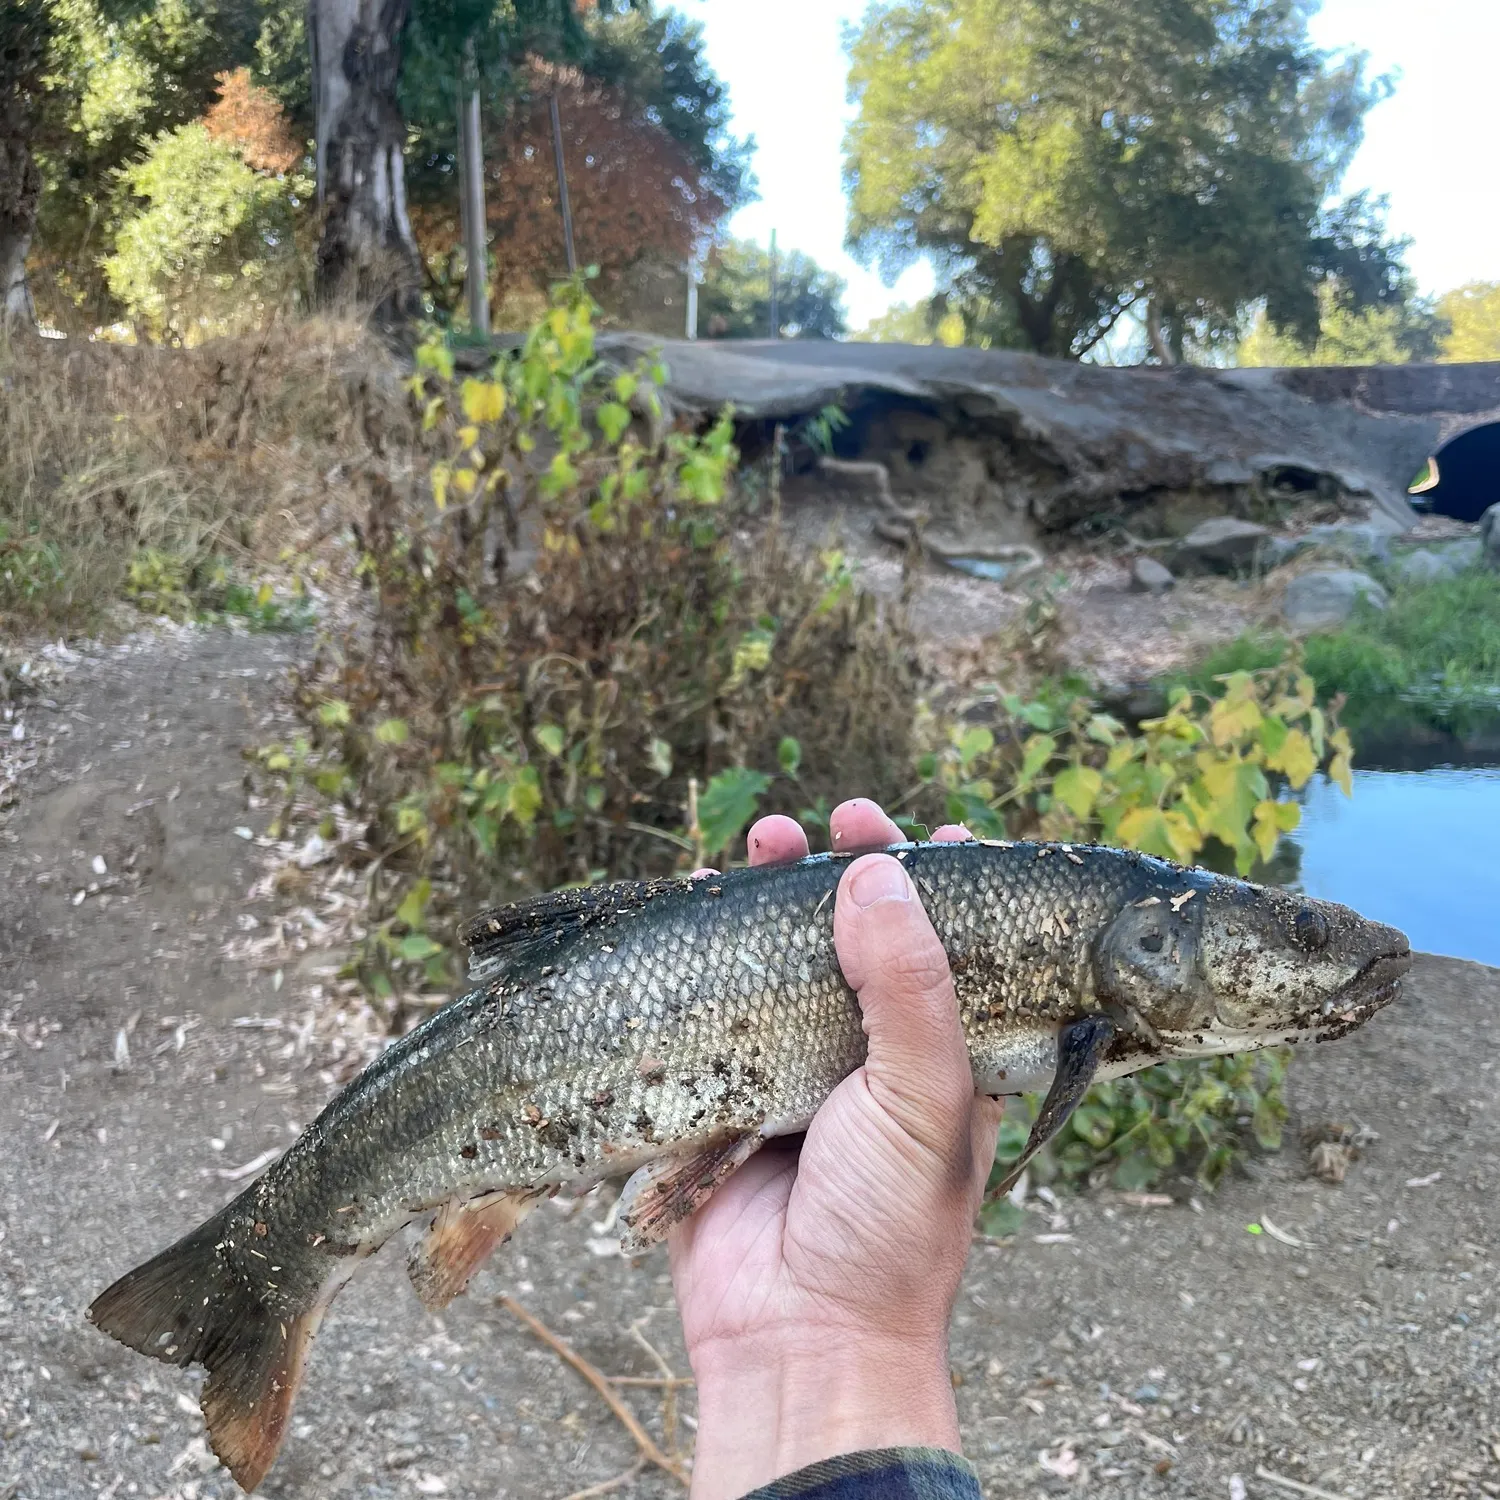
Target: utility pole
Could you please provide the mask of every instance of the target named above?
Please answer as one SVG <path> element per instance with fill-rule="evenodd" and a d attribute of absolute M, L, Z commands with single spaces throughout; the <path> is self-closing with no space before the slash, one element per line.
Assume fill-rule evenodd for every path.
<path fill-rule="evenodd" d="M 773 227 L 770 236 L 770 338 L 779 340 L 780 334 L 777 237 L 776 231 Z"/>
<path fill-rule="evenodd" d="M 474 333 L 488 336 L 489 331 L 488 280 L 483 154 L 480 126 L 480 97 L 472 39 L 465 47 L 465 83 L 473 86 L 461 92 L 460 107 L 459 156 L 461 185 L 462 225 L 466 256 L 466 291 L 471 328 Z"/>
<path fill-rule="evenodd" d="M 577 268 L 570 203 L 567 184 L 558 98 L 556 88 L 550 94 L 550 111 L 559 199 L 564 232 L 566 263 L 569 276 L 577 275 Z"/>

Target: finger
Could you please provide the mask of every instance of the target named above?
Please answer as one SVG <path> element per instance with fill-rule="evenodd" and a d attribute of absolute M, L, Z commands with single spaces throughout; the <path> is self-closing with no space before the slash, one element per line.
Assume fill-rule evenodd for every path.
<path fill-rule="evenodd" d="M 1004 1100 L 978 1095 L 973 1102 L 971 1117 L 972 1156 L 974 1175 L 970 1187 L 974 1200 L 976 1213 L 984 1197 L 995 1156 L 999 1130 L 1004 1111 Z"/>
<path fill-rule="evenodd" d="M 974 835 L 960 823 L 940 826 L 931 836 L 931 842 L 956 842 L 973 841 Z"/>
<path fill-rule="evenodd" d="M 951 1160 L 962 1161 L 967 1186 L 974 1083 L 947 958 L 903 865 L 890 855 L 874 854 L 858 858 L 846 871 L 839 886 L 834 919 L 835 942 L 842 973 L 858 996 L 869 1044 L 865 1075 L 877 1102 L 915 1139 Z"/>
<path fill-rule="evenodd" d="M 795 820 L 782 815 L 771 815 L 762 818 L 753 824 L 747 837 L 749 863 L 754 866 L 795 861 L 808 856 L 809 846 L 805 832 Z"/>
<path fill-rule="evenodd" d="M 691 872 L 689 878 L 695 880 L 717 875 L 722 872 L 712 867 L 702 867 Z"/>
<path fill-rule="evenodd" d="M 885 848 L 905 840 L 902 832 L 877 804 L 867 799 L 860 798 L 847 801 L 835 808 L 829 819 L 831 846 L 838 853 Z"/>

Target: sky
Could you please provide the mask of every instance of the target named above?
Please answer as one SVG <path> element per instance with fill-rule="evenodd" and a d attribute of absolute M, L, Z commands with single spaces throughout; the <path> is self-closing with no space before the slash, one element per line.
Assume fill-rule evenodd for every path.
<path fill-rule="evenodd" d="M 1345 181 L 1345 192 L 1366 188 L 1389 196 L 1391 229 L 1414 240 L 1408 259 L 1423 292 L 1440 293 L 1471 280 L 1500 280 L 1500 129 L 1494 107 L 1500 52 L 1500 0 L 1327 0 L 1312 24 L 1313 41 L 1323 48 L 1365 50 L 1373 72 L 1395 74 L 1396 92 L 1367 117 L 1365 142 Z M 846 306 L 850 327 L 857 329 L 895 302 L 916 300 L 931 289 L 927 268 L 911 268 L 892 289 L 844 252 L 845 202 L 840 178 L 842 134 L 848 118 L 842 28 L 864 14 L 863 0 L 677 0 L 678 8 L 703 24 L 708 61 L 728 86 L 737 134 L 755 136 L 760 199 L 736 213 L 730 231 L 765 244 L 774 227 L 781 247 L 800 249 L 848 279 Z"/>

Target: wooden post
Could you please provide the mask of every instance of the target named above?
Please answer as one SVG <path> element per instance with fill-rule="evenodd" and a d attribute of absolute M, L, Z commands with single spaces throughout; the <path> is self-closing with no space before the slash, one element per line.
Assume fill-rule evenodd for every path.
<path fill-rule="evenodd" d="M 480 128 L 480 104 L 474 46 L 471 39 L 465 46 L 465 59 L 459 82 L 457 160 L 459 180 L 461 238 L 466 256 L 465 291 L 472 332 L 483 335 L 489 334 L 488 279 L 483 149 Z"/>
<path fill-rule="evenodd" d="M 560 209 L 563 223 L 567 270 L 570 277 L 577 274 L 577 268 L 570 203 L 567 184 L 558 98 L 555 88 L 550 95 L 550 111 L 556 173 L 558 185 Z"/>
<path fill-rule="evenodd" d="M 770 338 L 779 340 L 780 334 L 777 240 L 776 230 L 772 229 L 770 237 Z"/>

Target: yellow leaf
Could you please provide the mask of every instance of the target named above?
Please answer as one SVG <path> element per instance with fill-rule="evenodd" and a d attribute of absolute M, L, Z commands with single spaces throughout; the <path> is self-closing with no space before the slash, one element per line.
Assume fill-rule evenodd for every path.
<path fill-rule="evenodd" d="M 424 431 L 430 431 L 435 425 L 444 405 L 444 399 L 440 396 L 434 396 L 428 400 L 425 406 L 422 421 L 422 427 Z"/>
<path fill-rule="evenodd" d="M 456 488 L 465 496 L 472 495 L 477 485 L 477 476 L 474 470 L 469 468 L 461 468 L 453 476 L 453 482 Z"/>
<path fill-rule="evenodd" d="M 439 463 L 433 466 L 431 477 L 431 484 L 435 503 L 440 511 L 445 508 L 447 499 L 447 491 L 451 476 L 451 471 L 448 465 Z"/>
<path fill-rule="evenodd" d="M 1289 732 L 1280 748 L 1273 754 L 1267 756 L 1266 763 L 1268 768 L 1284 772 L 1293 788 L 1299 790 L 1304 786 L 1317 768 L 1317 757 L 1310 740 L 1305 732 L 1300 729 L 1294 729 Z"/>
<path fill-rule="evenodd" d="M 1254 815 L 1253 838 L 1263 861 L 1269 861 L 1273 855 L 1282 832 L 1292 832 L 1300 823 L 1300 809 L 1296 803 L 1266 800 L 1257 805 Z"/>
<path fill-rule="evenodd" d="M 1353 788 L 1352 781 L 1352 760 L 1351 755 L 1340 753 L 1333 758 L 1328 770 L 1329 778 L 1342 790 L 1346 797 L 1352 797 Z"/>
<path fill-rule="evenodd" d="M 465 449 L 473 447 L 478 441 L 479 431 L 475 425 L 466 425 L 457 432 L 457 439 L 460 447 Z"/>
<path fill-rule="evenodd" d="M 471 423 L 479 424 L 498 421 L 504 413 L 506 402 L 505 389 L 500 384 L 470 378 L 465 380 L 462 387 L 462 404 L 464 413 Z"/>
<path fill-rule="evenodd" d="M 1156 807 L 1133 808 L 1122 817 L 1114 834 L 1122 846 L 1186 863 L 1201 849 L 1203 841 L 1190 820 L 1177 810 L 1165 811 Z"/>
<path fill-rule="evenodd" d="M 1261 709 L 1253 699 L 1243 698 L 1237 700 L 1226 698 L 1215 703 L 1210 714 L 1210 734 L 1214 744 L 1222 748 L 1258 731 L 1262 721 Z"/>

